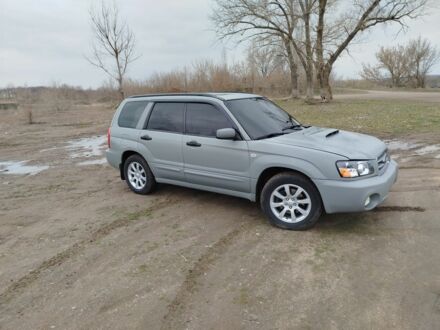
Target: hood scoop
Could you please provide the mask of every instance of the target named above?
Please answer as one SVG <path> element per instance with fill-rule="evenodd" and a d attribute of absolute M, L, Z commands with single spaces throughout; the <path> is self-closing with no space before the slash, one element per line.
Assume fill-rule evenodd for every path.
<path fill-rule="evenodd" d="M 335 130 L 331 132 L 327 134 L 326 133 L 326 138 L 328 138 L 339 133 L 339 130 Z"/>

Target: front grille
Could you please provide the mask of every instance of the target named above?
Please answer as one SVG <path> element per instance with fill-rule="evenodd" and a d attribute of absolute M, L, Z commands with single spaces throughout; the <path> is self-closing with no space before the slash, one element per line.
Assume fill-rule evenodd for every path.
<path fill-rule="evenodd" d="M 388 152 L 388 150 L 386 150 L 377 158 L 378 166 L 378 171 L 381 172 L 385 167 L 389 161 L 390 159 Z"/>

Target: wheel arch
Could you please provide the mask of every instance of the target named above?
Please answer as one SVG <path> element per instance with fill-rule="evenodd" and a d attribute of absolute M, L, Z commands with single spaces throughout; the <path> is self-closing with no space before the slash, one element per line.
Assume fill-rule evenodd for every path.
<path fill-rule="evenodd" d="M 286 167 L 278 166 L 272 166 L 274 167 L 269 167 L 263 170 L 258 177 L 255 189 L 255 194 L 256 202 L 259 203 L 262 190 L 266 183 L 273 177 L 278 174 L 283 173 L 294 173 L 303 177 L 309 181 L 315 188 L 322 202 L 322 197 L 320 192 L 318 188 L 310 177 L 306 174 L 298 170 Z"/>
<path fill-rule="evenodd" d="M 129 157 L 133 155 L 137 155 L 141 157 L 146 161 L 144 157 L 138 152 L 133 150 L 128 150 L 124 151 L 121 157 L 121 162 L 119 165 L 120 174 L 121 180 L 125 180 L 124 165 L 126 161 Z"/>

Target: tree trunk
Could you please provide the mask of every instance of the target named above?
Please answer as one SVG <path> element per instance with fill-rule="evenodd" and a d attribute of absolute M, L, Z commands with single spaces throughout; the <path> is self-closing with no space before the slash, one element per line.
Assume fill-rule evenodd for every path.
<path fill-rule="evenodd" d="M 327 3 L 327 0 L 319 0 L 319 5 L 317 30 L 316 51 L 316 60 L 315 64 L 316 76 L 320 89 L 320 95 L 322 101 L 326 102 L 330 101 L 327 95 L 329 91 L 331 96 L 331 90 L 329 87 L 329 72 L 326 78 L 325 70 L 327 65 L 324 62 L 324 47 L 323 43 L 324 35 L 325 16 Z"/>
<path fill-rule="evenodd" d="M 324 100 L 326 101 L 330 101 L 333 100 L 333 95 L 331 86 L 330 81 L 330 73 L 332 72 L 325 72 L 323 82 L 323 86 L 322 95 L 324 96 Z"/>
<path fill-rule="evenodd" d="M 417 88 L 425 88 L 426 86 L 426 72 L 421 71 L 420 69 L 420 65 L 421 64 L 417 63 L 416 76 L 416 82 Z"/>
<path fill-rule="evenodd" d="M 293 98 L 298 98 L 299 96 L 298 83 L 298 67 L 294 57 L 292 49 L 290 43 L 287 41 L 285 44 L 288 57 L 288 61 L 290 74 L 290 90 L 291 92 L 290 97 Z"/>
<path fill-rule="evenodd" d="M 331 87 L 330 82 L 330 76 L 332 68 L 331 66 L 325 65 L 320 67 L 317 76 L 319 83 L 321 100 L 324 102 L 328 102 L 332 100 L 333 96 Z"/>
<path fill-rule="evenodd" d="M 312 70 L 313 70 L 312 64 L 307 71 L 306 74 L 306 101 L 312 101 L 314 97 L 314 92 L 313 78 L 313 74 Z"/>
<path fill-rule="evenodd" d="M 118 88 L 118 92 L 122 101 L 123 100 L 125 99 L 125 94 L 123 90 L 122 86 L 119 86 Z"/>
<path fill-rule="evenodd" d="M 252 93 L 255 93 L 255 71 L 253 65 L 251 68 L 251 89 Z"/>
<path fill-rule="evenodd" d="M 123 99 L 124 101 L 125 97 L 123 89 L 123 74 L 119 58 L 119 54 L 117 51 L 115 54 L 115 58 L 118 71 L 117 70 L 118 75 L 117 78 L 118 88 L 118 92 L 122 101 Z"/>
<path fill-rule="evenodd" d="M 303 15 L 305 34 L 305 39 L 306 61 L 305 69 L 306 77 L 306 101 L 312 101 L 314 97 L 313 82 L 313 53 L 311 36 L 310 27 L 310 17 L 313 7 L 312 2 L 306 2 L 299 2 Z"/>
<path fill-rule="evenodd" d="M 125 99 L 125 94 L 123 88 L 123 81 L 121 76 L 118 80 L 118 92 L 122 101 L 123 100 Z"/>
<path fill-rule="evenodd" d="M 420 75 L 417 80 L 417 88 L 425 88 L 426 86 L 426 80 L 424 75 Z"/>
<path fill-rule="evenodd" d="M 298 68 L 296 64 L 292 65 L 294 66 L 290 65 L 291 79 L 291 92 L 290 97 L 293 98 L 297 98 L 299 97 L 298 82 Z"/>

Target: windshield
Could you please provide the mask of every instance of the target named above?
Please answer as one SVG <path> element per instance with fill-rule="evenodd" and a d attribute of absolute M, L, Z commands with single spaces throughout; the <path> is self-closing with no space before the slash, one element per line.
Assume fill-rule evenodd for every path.
<path fill-rule="evenodd" d="M 285 111 L 267 99 L 261 98 L 250 98 L 244 99 L 232 100 L 225 102 L 226 105 L 231 112 L 240 123 L 250 137 L 255 140 L 272 137 L 279 135 L 286 134 L 300 127 L 299 123 Z"/>

